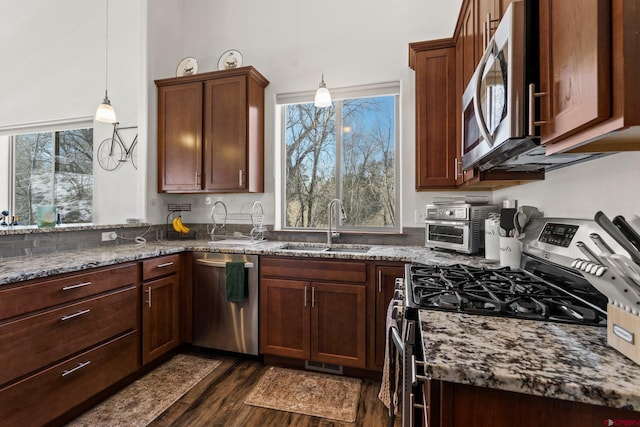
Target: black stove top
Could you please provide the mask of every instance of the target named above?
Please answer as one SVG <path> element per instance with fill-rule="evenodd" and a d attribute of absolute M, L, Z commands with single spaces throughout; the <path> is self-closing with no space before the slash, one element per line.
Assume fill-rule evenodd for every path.
<path fill-rule="evenodd" d="M 406 284 L 406 309 L 419 308 L 536 320 L 602 326 L 606 326 L 606 301 L 596 289 L 580 288 L 580 293 L 573 293 L 566 289 L 523 270 L 513 270 L 508 267 L 498 268 L 476 267 L 458 264 L 448 266 L 428 265 L 415 263 L 407 265 Z"/>

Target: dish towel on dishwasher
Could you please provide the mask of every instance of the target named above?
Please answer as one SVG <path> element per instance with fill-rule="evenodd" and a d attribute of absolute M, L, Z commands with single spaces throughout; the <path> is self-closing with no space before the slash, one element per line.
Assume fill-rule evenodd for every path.
<path fill-rule="evenodd" d="M 239 262 L 226 262 L 226 298 L 227 302 L 242 302 L 245 298 L 245 272 L 244 261 Z"/>

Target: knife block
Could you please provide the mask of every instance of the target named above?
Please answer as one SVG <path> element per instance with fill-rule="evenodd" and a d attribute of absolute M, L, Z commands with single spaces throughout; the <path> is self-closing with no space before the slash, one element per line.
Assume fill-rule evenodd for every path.
<path fill-rule="evenodd" d="M 640 364 L 640 316 L 628 312 L 609 303 L 607 309 L 607 344 L 615 349 L 638 364 Z"/>

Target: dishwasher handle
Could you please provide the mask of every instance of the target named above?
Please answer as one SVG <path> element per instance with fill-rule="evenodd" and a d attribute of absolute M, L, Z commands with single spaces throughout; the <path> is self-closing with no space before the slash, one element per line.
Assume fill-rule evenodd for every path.
<path fill-rule="evenodd" d="M 199 264 L 211 267 L 224 268 L 226 267 L 226 261 L 217 261 L 206 259 L 197 259 L 194 261 L 198 264 Z M 250 262 L 245 262 L 244 267 L 245 268 L 253 268 L 254 264 Z"/>

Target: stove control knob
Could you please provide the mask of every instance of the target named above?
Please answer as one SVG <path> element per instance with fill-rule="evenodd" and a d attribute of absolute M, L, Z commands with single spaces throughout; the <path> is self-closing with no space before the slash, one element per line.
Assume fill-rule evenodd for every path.
<path fill-rule="evenodd" d="M 600 277 L 606 272 L 607 268 L 606 266 L 600 265 L 596 270 L 594 274 L 598 277 Z"/>
<path fill-rule="evenodd" d="M 580 269 L 582 269 L 582 267 L 585 262 L 584 260 L 580 259 L 578 259 L 575 265 L 575 268 Z"/>
<path fill-rule="evenodd" d="M 574 259 L 570 265 L 571 268 L 577 268 L 577 263 L 580 262 L 580 259 Z"/>

